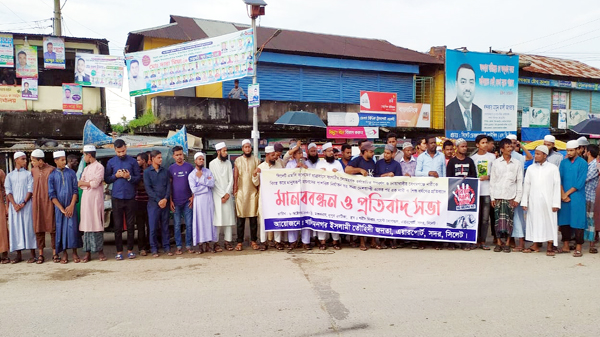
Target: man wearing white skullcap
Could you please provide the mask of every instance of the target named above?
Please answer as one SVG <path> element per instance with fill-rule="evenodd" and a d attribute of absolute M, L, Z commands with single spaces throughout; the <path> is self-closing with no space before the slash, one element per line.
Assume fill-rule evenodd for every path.
<path fill-rule="evenodd" d="M 319 158 L 317 146 L 315 143 L 310 143 L 307 148 L 307 159 L 305 163 L 308 168 L 316 168 L 319 161 L 320 161 Z"/>
<path fill-rule="evenodd" d="M 37 248 L 35 231 L 33 226 L 32 207 L 31 199 L 33 194 L 33 178 L 31 173 L 26 170 L 27 160 L 25 153 L 21 152 L 14 153 L 15 169 L 7 175 L 4 184 L 7 200 L 9 201 L 8 220 L 8 227 L 10 250 L 12 252 L 17 252 L 17 256 L 11 263 L 17 263 L 22 261 L 22 256 L 21 251 L 29 249 L 32 257 L 26 262 L 31 263 L 36 262 L 35 255 L 35 249 Z M 7 255 L 3 253 L 2 262 L 6 263 Z"/>
<path fill-rule="evenodd" d="M 210 162 L 209 168 L 213 175 L 215 180 L 215 184 L 212 190 L 215 213 L 214 216 L 214 225 L 217 231 L 217 240 L 214 246 L 216 252 L 223 251 L 219 245 L 218 241 L 222 229 L 224 233 L 224 248 L 229 251 L 233 250 L 233 246 L 231 245 L 233 228 L 236 225 L 235 220 L 235 215 L 234 204 L 232 196 L 233 192 L 233 171 L 231 163 L 229 159 L 226 144 L 223 142 L 214 146 L 217 151 L 217 157 Z"/>
<path fill-rule="evenodd" d="M 581 136 L 581 137 L 577 139 L 579 146 L 577 150 L 578 155 L 582 157 L 583 157 L 587 150 L 587 146 L 590 144 L 585 136 Z"/>
<path fill-rule="evenodd" d="M 559 167 L 560 163 L 563 159 L 563 155 L 557 151 L 556 152 L 555 143 L 556 140 L 554 136 L 550 135 L 546 135 L 544 138 L 544 145 L 548 148 L 549 154 L 548 152 L 548 156 L 546 159 L 548 162 L 553 164 Z"/>
<path fill-rule="evenodd" d="M 194 157 L 195 166 L 195 170 L 189 174 L 188 179 L 189 185 L 194 196 L 193 203 L 193 244 L 198 246 L 198 254 L 205 252 L 214 252 L 213 248 L 209 244 L 216 241 L 216 230 L 213 224 L 214 214 L 214 206 L 212 189 L 214 188 L 215 180 L 211 171 L 205 167 L 205 155 L 201 152 L 197 152 Z"/>
<path fill-rule="evenodd" d="M 549 151 L 548 146 L 541 145 L 536 148 L 534 157 L 535 163 L 528 168 L 525 176 L 521 206 L 527 213 L 526 226 L 526 240 L 533 242 L 533 245 L 523 251 L 524 253 L 539 252 L 539 243 L 548 242 L 546 256 L 555 256 L 555 251 L 554 247 L 558 244 L 557 234 L 558 230 L 557 219 L 557 213 L 561 206 L 561 197 L 560 174 L 557 166 L 548 162 L 547 158 Z"/>
<path fill-rule="evenodd" d="M 580 145 L 577 140 L 572 140 L 567 143 L 567 156 L 561 163 L 559 169 L 561 181 L 561 208 L 558 213 L 558 223 L 562 238 L 563 244 L 562 252 L 570 252 L 569 244 L 572 234 L 575 234 L 576 248 L 573 257 L 582 257 L 582 245 L 584 242 L 584 234 L 586 226 L 585 182 L 587 177 L 588 165 L 586 161 L 576 154 Z"/>
<path fill-rule="evenodd" d="M 252 249 L 257 250 L 260 248 L 258 241 L 258 224 L 257 220 L 258 212 L 258 189 L 253 183 L 252 176 L 260 162 L 258 158 L 252 154 L 252 146 L 250 140 L 247 139 L 242 142 L 242 149 L 243 155 L 238 157 L 234 162 L 233 195 L 235 198 L 235 207 L 237 218 L 237 242 L 235 250 L 240 252 L 243 248 L 243 244 L 245 237 L 246 220 L 248 219 L 250 226 L 250 241 Z"/>
<path fill-rule="evenodd" d="M 252 181 L 254 185 L 258 188 L 260 185 L 260 173 L 265 170 L 279 169 L 283 169 L 280 161 L 277 161 L 277 154 L 273 146 L 267 146 L 265 149 L 266 156 L 265 157 L 265 161 L 260 164 L 254 172 L 252 177 Z M 267 233 L 265 230 L 265 226 L 264 219 L 260 218 L 260 222 L 261 250 L 266 249 Z M 274 239 L 276 243 L 275 245 L 278 250 L 283 250 L 284 248 L 282 241 L 282 231 L 274 231 Z M 262 202 L 259 196 L 259 215 L 262 208 Z"/>
<path fill-rule="evenodd" d="M 49 176 L 55 168 L 45 162 L 45 155 L 43 151 L 36 149 L 31 153 L 31 163 L 32 167 L 31 172 L 34 178 L 33 195 L 32 199 L 33 217 L 34 231 L 35 229 L 38 251 L 38 255 L 37 264 L 42 264 L 45 260 L 43 254 L 43 250 L 45 247 L 46 233 L 50 233 L 53 261 L 56 263 L 60 262 L 60 258 L 56 253 L 55 237 L 54 206 L 52 202 L 49 198 L 48 183 Z"/>

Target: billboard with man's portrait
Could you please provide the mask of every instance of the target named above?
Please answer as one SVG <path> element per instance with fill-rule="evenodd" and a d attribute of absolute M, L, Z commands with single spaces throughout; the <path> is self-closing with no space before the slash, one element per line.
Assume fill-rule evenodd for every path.
<path fill-rule="evenodd" d="M 65 69 L 65 46 L 63 38 L 59 37 L 45 36 L 43 42 L 44 68 L 47 69 Z"/>
<path fill-rule="evenodd" d="M 37 47 L 35 46 L 16 45 L 15 48 L 16 57 L 17 57 L 15 68 L 16 68 L 16 76 L 19 78 L 38 78 L 38 68 Z"/>
<path fill-rule="evenodd" d="M 456 139 L 460 137 L 473 142 L 478 134 L 487 134 L 496 139 L 501 139 L 512 133 L 516 133 L 517 127 L 518 71 L 518 55 L 510 55 L 446 50 L 446 74 L 445 123 L 446 137 Z"/>

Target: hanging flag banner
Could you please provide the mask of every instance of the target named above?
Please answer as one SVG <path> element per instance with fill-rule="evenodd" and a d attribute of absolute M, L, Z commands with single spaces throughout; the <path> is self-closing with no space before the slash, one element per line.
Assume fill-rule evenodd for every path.
<path fill-rule="evenodd" d="M 397 125 L 395 126 L 402 127 L 430 128 L 431 123 L 430 114 L 431 109 L 430 104 L 412 103 L 397 103 L 397 110 L 396 114 L 397 118 Z"/>
<path fill-rule="evenodd" d="M 63 83 L 63 112 L 66 114 L 82 114 L 83 112 L 82 90 L 82 86 L 74 83 Z"/>
<path fill-rule="evenodd" d="M 14 55 L 13 34 L 0 34 L 0 67 L 14 67 Z"/>
<path fill-rule="evenodd" d="M 15 52 L 17 56 L 16 69 L 16 76 L 19 78 L 38 78 L 38 67 L 37 46 L 15 45 Z"/>
<path fill-rule="evenodd" d="M 478 219 L 479 179 L 445 178 L 417 178 L 405 177 L 377 178 L 311 169 L 294 169 L 292 170 L 266 170 L 261 173 L 261 216 L 267 231 L 283 231 L 307 228 L 319 231 L 355 235 L 414 240 L 474 243 L 477 237 Z"/>
<path fill-rule="evenodd" d="M 382 112 L 395 113 L 397 108 L 396 109 L 397 99 L 397 94 L 393 93 L 374 92 L 368 91 L 360 91 L 360 112 Z"/>
<path fill-rule="evenodd" d="M 36 79 L 22 79 L 21 97 L 25 100 L 37 100 L 38 98 L 38 80 Z"/>
<path fill-rule="evenodd" d="M 248 107 L 250 108 L 259 107 L 260 105 L 260 91 L 259 84 L 249 84 L 248 87 Z"/>
<path fill-rule="evenodd" d="M 176 90 L 241 78 L 253 74 L 253 48 L 252 29 L 248 29 L 237 32 L 208 39 L 197 40 L 155 49 L 126 54 L 125 56 L 129 79 L 130 96 L 138 96 L 167 91 Z"/>
<path fill-rule="evenodd" d="M 27 109 L 26 102 L 22 99 L 21 94 L 21 87 L 16 85 L 2 85 L 0 88 L 0 111 L 24 111 Z"/>
<path fill-rule="evenodd" d="M 550 128 L 550 111 L 549 109 L 530 107 L 524 107 L 522 113 L 522 120 L 521 127 L 544 128 Z"/>
<path fill-rule="evenodd" d="M 463 138 L 468 141 L 472 141 L 480 134 L 490 135 L 496 139 L 501 139 L 517 131 L 517 112 L 519 55 L 509 55 L 485 53 L 467 52 L 452 50 L 446 50 L 446 72 L 445 123 L 446 137 L 453 139 Z M 491 135 L 496 134 L 498 138 Z"/>
<path fill-rule="evenodd" d="M 396 127 L 396 116 L 388 113 L 367 113 L 345 112 L 328 112 L 327 122 L 329 126 L 357 126 L 380 127 Z"/>
<path fill-rule="evenodd" d="M 123 77 L 125 65 L 123 56 L 115 56 L 84 53 L 76 53 L 75 79 L 75 83 L 85 86 L 112 88 L 116 88 L 121 89 L 123 82 Z"/>
<path fill-rule="evenodd" d="M 65 69 L 65 50 L 64 39 L 60 37 L 46 36 L 43 41 L 44 68 L 49 69 Z"/>
<path fill-rule="evenodd" d="M 327 127 L 327 138 L 330 139 L 375 139 L 379 138 L 379 127 Z"/>
<path fill-rule="evenodd" d="M 582 110 L 566 110 L 567 116 L 567 128 L 571 128 L 583 121 L 587 119 L 588 119 L 588 111 Z"/>

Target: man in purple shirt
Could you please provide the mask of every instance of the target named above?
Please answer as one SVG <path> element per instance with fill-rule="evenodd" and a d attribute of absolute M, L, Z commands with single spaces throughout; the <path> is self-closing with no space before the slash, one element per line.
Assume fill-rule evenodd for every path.
<path fill-rule="evenodd" d="M 186 248 L 188 253 L 193 254 L 192 245 L 193 195 L 189 187 L 188 178 L 189 173 L 194 171 L 194 166 L 186 162 L 185 163 L 183 149 L 180 145 L 173 148 L 173 157 L 176 162 L 169 167 L 169 171 L 171 178 L 171 198 L 170 207 L 174 214 L 174 232 L 176 247 L 177 245 L 176 255 L 182 255 L 181 228 L 181 216 L 185 217 L 186 231 L 185 229 Z"/>
<path fill-rule="evenodd" d="M 401 161 L 400 160 L 400 165 L 402 169 L 403 174 L 406 176 L 415 176 L 416 167 L 417 161 L 413 156 L 413 152 L 414 148 L 411 142 L 406 142 L 402 145 L 403 157 Z"/>

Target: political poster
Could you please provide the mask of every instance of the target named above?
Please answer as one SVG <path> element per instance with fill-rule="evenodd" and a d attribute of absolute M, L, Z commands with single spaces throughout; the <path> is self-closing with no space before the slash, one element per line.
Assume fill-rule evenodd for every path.
<path fill-rule="evenodd" d="M 575 126 L 581 122 L 587 119 L 588 119 L 588 111 L 582 110 L 566 110 L 567 116 L 567 128 L 571 128 Z"/>
<path fill-rule="evenodd" d="M 138 96 L 161 92 L 181 89 L 242 78 L 253 73 L 253 44 L 252 29 L 248 29 L 237 32 L 208 39 L 197 40 L 155 49 L 126 54 L 125 56 L 129 79 L 130 96 Z"/>
<path fill-rule="evenodd" d="M 21 92 L 21 98 L 25 100 L 37 100 L 38 98 L 38 80 L 36 79 L 22 79 Z"/>
<path fill-rule="evenodd" d="M 374 127 L 396 127 L 396 116 L 388 113 L 372 113 L 340 112 L 328 112 L 328 116 L 327 121 L 329 126 L 351 126 Z"/>
<path fill-rule="evenodd" d="M 549 109 L 530 107 L 524 107 L 522 113 L 522 127 L 543 128 L 550 128 L 550 111 Z"/>
<path fill-rule="evenodd" d="M 393 93 L 378 92 L 366 91 L 360 91 L 360 112 L 381 112 L 394 113 L 396 112 L 397 94 Z"/>
<path fill-rule="evenodd" d="M 17 56 L 16 69 L 16 76 L 19 78 L 38 78 L 38 67 L 37 46 L 15 45 L 15 52 Z"/>
<path fill-rule="evenodd" d="M 452 50 L 446 50 L 446 86 L 445 109 L 445 123 L 446 137 L 454 139 L 463 138 L 472 142 L 478 134 L 487 134 L 497 139 L 501 139 L 512 133 L 516 133 L 517 127 L 517 112 L 519 55 L 509 55 L 485 53 L 467 52 Z"/>
<path fill-rule="evenodd" d="M 26 102 L 22 99 L 21 94 L 21 87 L 16 85 L 4 85 L 0 87 L 0 111 L 24 111 L 27 109 Z"/>
<path fill-rule="evenodd" d="M 43 40 L 44 69 L 65 69 L 65 48 L 64 39 L 60 37 L 46 36 Z"/>
<path fill-rule="evenodd" d="M 294 169 L 292 170 L 266 170 L 261 173 L 261 216 L 267 231 L 285 231 L 306 228 L 325 232 L 386 238 L 395 238 L 411 240 L 475 243 L 477 237 L 478 217 L 479 183 L 478 179 L 445 178 L 421 178 L 403 177 L 377 178 L 311 169 Z"/>
<path fill-rule="evenodd" d="M 397 103 L 397 109 L 396 113 L 397 119 L 397 127 L 430 128 L 431 124 L 431 108 L 430 104 L 412 103 Z"/>
<path fill-rule="evenodd" d="M 123 56 L 115 56 L 84 53 L 76 53 L 75 78 L 75 83 L 85 86 L 111 88 L 121 89 L 123 82 L 125 64 Z"/>
<path fill-rule="evenodd" d="M 0 67 L 10 67 L 10 68 L 14 67 L 14 55 L 13 34 L 0 34 Z"/>
<path fill-rule="evenodd" d="M 379 138 L 379 127 L 334 127 L 328 126 L 326 131 L 328 139 L 375 139 Z"/>
<path fill-rule="evenodd" d="M 259 84 L 249 84 L 248 87 L 248 107 L 250 108 L 259 107 L 260 105 L 260 91 Z"/>
<path fill-rule="evenodd" d="M 567 110 L 562 109 L 557 112 L 559 113 L 558 120 L 558 124 L 557 128 L 560 129 L 567 129 Z"/>
<path fill-rule="evenodd" d="M 62 99 L 63 105 L 63 112 L 66 114 L 83 114 L 82 86 L 74 83 L 63 83 L 63 95 Z"/>

